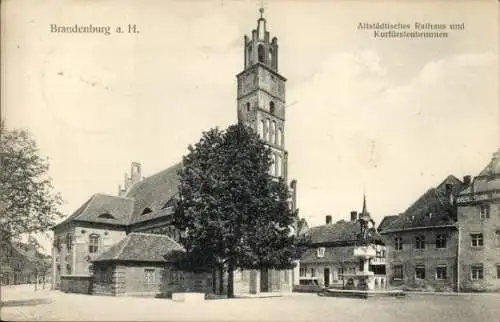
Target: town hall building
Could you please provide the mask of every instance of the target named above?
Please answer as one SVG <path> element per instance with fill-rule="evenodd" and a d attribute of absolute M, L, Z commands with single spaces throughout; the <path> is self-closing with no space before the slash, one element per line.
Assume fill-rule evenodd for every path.
<path fill-rule="evenodd" d="M 69 217 L 54 227 L 53 262 L 53 287 L 64 291 L 91 294 L 122 295 L 148 294 L 153 295 L 169 293 L 183 288 L 223 294 L 227 285 L 218 281 L 211 273 L 192 275 L 186 272 L 176 271 L 171 264 L 171 255 L 184 250 L 178 242 L 180 234 L 171 224 L 173 209 L 178 197 L 179 171 L 183 165 L 179 163 L 149 177 L 143 177 L 140 163 L 133 162 L 130 175 L 125 175 L 124 185 L 120 186 L 118 196 L 96 193 Z M 286 79 L 279 72 L 278 39 L 270 36 L 261 8 L 257 28 L 252 31 L 250 37 L 244 35 L 244 70 L 237 75 L 237 120 L 254 129 L 271 150 L 272 164 L 270 174 L 288 181 L 288 153 L 285 147 L 285 89 Z M 267 292 L 289 292 L 299 276 L 298 268 L 291 270 L 247 270 L 235 272 L 234 279 L 235 294 Z M 296 209 L 296 180 L 290 182 L 292 211 Z"/>

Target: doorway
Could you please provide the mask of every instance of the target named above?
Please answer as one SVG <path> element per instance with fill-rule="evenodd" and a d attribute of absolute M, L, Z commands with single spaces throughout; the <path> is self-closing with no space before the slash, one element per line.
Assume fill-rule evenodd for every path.
<path fill-rule="evenodd" d="M 327 287 L 329 286 L 330 282 L 330 273 L 329 268 L 324 268 L 324 286 Z"/>

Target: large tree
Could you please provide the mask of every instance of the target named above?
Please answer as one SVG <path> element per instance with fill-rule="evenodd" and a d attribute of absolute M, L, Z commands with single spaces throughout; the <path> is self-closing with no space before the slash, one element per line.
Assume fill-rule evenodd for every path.
<path fill-rule="evenodd" d="M 289 201 L 290 196 L 286 183 L 280 178 L 275 178 L 268 173 L 272 162 L 270 148 L 263 143 L 252 129 L 241 124 L 231 126 L 224 132 L 214 129 L 204 133 L 200 141 L 189 148 L 189 152 L 183 159 L 183 167 L 180 171 L 180 200 L 175 211 L 174 224 L 185 233 L 182 240 L 186 250 L 187 260 L 193 267 L 224 268 L 228 274 L 228 297 L 234 297 L 233 282 L 233 273 L 235 269 L 282 268 L 292 267 L 296 252 L 294 237 L 289 228 L 296 222 L 297 214 L 292 212 Z"/>
<path fill-rule="evenodd" d="M 26 130 L 7 130 L 4 125 L 0 123 L 0 207 L 1 215 L 0 219 L 1 225 L 0 233 L 2 242 L 9 242 L 25 234 L 29 234 L 43 231 L 52 226 L 62 215 L 59 210 L 61 199 L 59 193 L 55 192 L 51 180 L 48 174 L 49 164 L 46 158 L 41 157 L 36 142 Z"/>

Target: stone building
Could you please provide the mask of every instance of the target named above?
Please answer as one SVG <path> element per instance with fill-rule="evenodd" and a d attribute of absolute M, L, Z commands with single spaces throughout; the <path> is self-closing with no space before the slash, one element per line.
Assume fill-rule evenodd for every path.
<path fill-rule="evenodd" d="M 459 267 L 457 273 L 460 291 L 500 291 L 500 150 L 498 150 L 485 168 L 477 175 L 469 186 L 461 192 L 457 199 L 457 222 L 458 258 Z"/>
<path fill-rule="evenodd" d="M 1 285 L 23 284 L 34 283 L 44 283 L 49 281 L 50 275 L 50 259 L 37 251 L 34 246 L 22 243 L 7 243 L 2 245 L 0 255 L 0 279 Z"/>
<path fill-rule="evenodd" d="M 496 152 L 486 168 L 472 180 L 470 176 L 465 176 L 462 181 L 453 176 L 449 176 L 438 186 L 430 189 L 402 214 L 383 218 L 384 226 L 379 227 L 387 248 L 387 268 L 388 280 L 391 287 L 419 290 L 455 291 L 496 291 L 500 289 L 500 215 L 499 211 L 500 189 L 499 152 Z"/>
<path fill-rule="evenodd" d="M 342 219 L 332 224 L 332 217 L 327 215 L 325 225 L 310 228 L 307 234 L 307 248 L 300 260 L 300 285 L 296 290 L 307 289 L 309 285 L 322 287 L 347 289 L 360 288 L 381 289 L 385 288 L 386 279 L 385 272 L 385 247 L 374 226 L 366 207 L 366 200 L 364 200 L 362 212 L 358 213 L 354 211 L 351 212 L 349 222 Z M 361 279 L 368 281 L 369 285 L 361 285 Z M 369 226 L 363 227 L 362 222 L 368 222 Z"/>
<path fill-rule="evenodd" d="M 178 171 L 183 165 L 180 163 L 149 177 L 143 178 L 141 164 L 134 162 L 131 166 L 130 175 L 125 175 L 123 186 L 119 187 L 118 196 L 95 194 L 68 218 L 54 227 L 53 268 L 53 287 L 66 291 L 87 293 L 92 292 L 117 293 L 154 292 L 143 284 L 110 291 L 108 283 L 115 283 L 114 277 L 136 271 L 140 268 L 147 274 L 146 262 L 159 269 L 163 262 L 159 261 L 159 252 L 149 259 L 141 257 L 140 261 L 127 260 L 127 265 L 118 264 L 106 257 L 108 253 L 116 250 L 115 246 L 139 238 L 136 233 L 141 232 L 141 247 L 155 247 L 157 238 L 152 234 L 164 234 L 177 241 L 180 233 L 169 224 L 173 208 L 178 196 Z M 288 179 L 287 154 L 285 147 L 285 79 L 278 71 L 278 41 L 276 37 L 271 38 L 261 11 L 261 16 L 257 22 L 257 28 L 252 30 L 251 37 L 244 36 L 244 70 L 237 75 L 237 120 L 253 128 L 271 149 L 274 162 L 269 171 L 274 177 Z M 292 270 L 275 270 L 271 269 L 240 271 L 235 273 L 234 288 L 235 294 L 244 293 L 273 292 L 291 291 L 293 283 L 298 280 L 298 267 L 296 272 Z M 297 181 L 293 179 L 289 186 L 292 193 L 291 205 L 295 211 Z M 219 289 L 214 277 L 212 292 L 220 293 L 225 292 L 226 285 Z M 101 271 L 113 272 L 101 275 Z M 171 280 L 168 275 L 165 280 Z"/>

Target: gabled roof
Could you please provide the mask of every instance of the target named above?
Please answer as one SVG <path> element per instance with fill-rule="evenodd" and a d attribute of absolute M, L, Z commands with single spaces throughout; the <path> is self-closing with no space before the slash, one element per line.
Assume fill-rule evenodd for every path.
<path fill-rule="evenodd" d="M 182 163 L 178 163 L 156 174 L 142 180 L 133 185 L 125 196 L 134 200 L 134 206 L 130 223 L 135 223 L 146 220 L 156 218 L 163 215 L 167 215 L 170 213 L 162 210 L 167 202 L 178 194 L 179 179 L 178 172 L 182 168 Z M 143 215 L 143 213 L 146 208 L 150 208 L 151 212 Z"/>
<path fill-rule="evenodd" d="M 382 231 L 388 226 L 395 220 L 398 218 L 398 215 L 394 215 L 392 216 L 385 216 L 382 221 L 379 225 L 377 229 L 377 231 Z"/>
<path fill-rule="evenodd" d="M 360 224 L 356 221 L 347 221 L 341 220 L 333 224 L 328 224 L 314 227 L 310 228 L 307 233 L 310 237 L 311 244 L 331 243 L 351 241 L 355 241 L 358 240 L 358 236 L 361 232 Z"/>
<path fill-rule="evenodd" d="M 127 235 L 128 236 L 97 257 L 93 262 L 112 261 L 124 261 L 147 262 L 164 262 L 166 261 L 164 256 L 169 254 L 171 252 L 178 252 L 184 250 L 182 246 L 166 235 L 139 233 L 134 232 Z"/>
<path fill-rule="evenodd" d="M 387 223 L 379 229 L 381 233 L 416 228 L 421 228 L 443 226 L 453 226 L 455 223 L 455 206 L 451 203 L 454 201 L 450 199 L 450 193 L 455 197 L 466 187 L 460 180 L 450 174 L 438 187 L 429 189 L 421 196 L 403 213 L 397 216 L 392 216 L 388 219 L 384 218 Z"/>
<path fill-rule="evenodd" d="M 120 225 L 127 225 L 130 221 L 134 203 L 133 199 L 102 194 L 95 194 L 70 216 L 56 226 L 57 227 L 72 221 L 81 221 L 101 223 Z"/>

